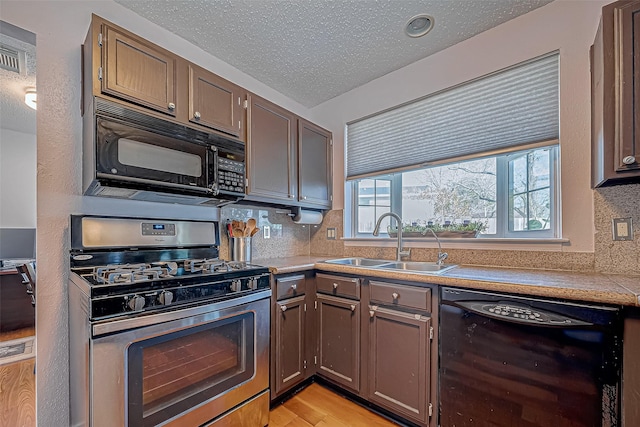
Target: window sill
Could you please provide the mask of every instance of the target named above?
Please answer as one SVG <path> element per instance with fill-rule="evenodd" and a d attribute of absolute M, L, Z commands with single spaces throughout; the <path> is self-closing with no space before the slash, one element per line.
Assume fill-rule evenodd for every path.
<path fill-rule="evenodd" d="M 564 247 L 570 243 L 569 239 L 565 238 L 524 239 L 520 238 L 441 238 L 440 241 L 443 248 L 452 249 L 482 249 L 505 250 L 551 251 L 562 251 Z M 359 246 L 396 247 L 397 242 L 397 238 L 343 238 L 344 246 Z M 438 246 L 436 240 L 432 238 L 403 238 L 403 247 L 416 248 L 435 248 Z"/>

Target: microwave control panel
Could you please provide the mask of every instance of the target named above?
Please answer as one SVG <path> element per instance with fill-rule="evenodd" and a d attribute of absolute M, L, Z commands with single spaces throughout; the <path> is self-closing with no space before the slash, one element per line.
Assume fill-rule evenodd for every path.
<path fill-rule="evenodd" d="M 245 163 L 221 157 L 218 157 L 218 189 L 238 193 L 244 193 L 245 169 Z"/>

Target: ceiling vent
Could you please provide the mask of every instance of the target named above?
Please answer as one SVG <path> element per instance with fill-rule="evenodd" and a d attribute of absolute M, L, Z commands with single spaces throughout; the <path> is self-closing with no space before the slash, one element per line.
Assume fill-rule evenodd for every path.
<path fill-rule="evenodd" d="M 24 71 L 25 52 L 23 51 L 16 50 L 0 43 L 0 68 L 13 72 L 20 74 Z"/>

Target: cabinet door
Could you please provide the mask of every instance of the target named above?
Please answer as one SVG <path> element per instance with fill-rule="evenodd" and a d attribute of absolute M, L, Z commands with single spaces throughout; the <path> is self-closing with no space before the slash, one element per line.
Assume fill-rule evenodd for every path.
<path fill-rule="evenodd" d="M 429 414 L 428 407 L 430 386 L 429 369 L 430 318 L 424 315 L 414 314 L 370 306 L 369 351 L 369 384 L 368 399 L 373 402 L 422 425 L 427 425 Z"/>
<path fill-rule="evenodd" d="M 324 208 L 331 208 L 332 202 L 332 138 L 330 132 L 304 120 L 298 119 L 298 199 L 303 206 L 309 205 Z"/>
<path fill-rule="evenodd" d="M 618 80 L 620 87 L 619 91 L 620 97 L 618 108 L 620 112 L 619 120 L 615 127 L 619 129 L 620 134 L 616 149 L 615 164 L 617 172 L 625 172 L 634 171 L 634 175 L 640 176 L 640 30 L 640 1 L 622 4 L 614 11 L 615 22 L 621 26 L 617 32 L 619 39 L 617 57 L 620 76 Z"/>
<path fill-rule="evenodd" d="M 317 294 L 318 311 L 317 315 L 319 348 L 318 374 L 354 391 L 359 392 L 360 382 L 360 303 L 356 301 L 319 294 Z"/>
<path fill-rule="evenodd" d="M 272 103 L 254 95 L 249 95 L 247 150 L 247 174 L 248 182 L 247 195 L 259 200 L 270 199 L 285 200 L 289 203 L 296 201 L 294 188 L 295 178 L 295 129 L 296 117 L 291 113 Z"/>
<path fill-rule="evenodd" d="M 244 124 L 242 103 L 244 96 L 241 88 L 224 79 L 193 64 L 189 64 L 189 121 L 227 133 L 244 140 L 243 134 Z"/>
<path fill-rule="evenodd" d="M 592 116 L 592 187 L 640 182 L 640 36 L 640 1 L 619 1 L 605 6 L 602 10 L 602 19 L 590 53 L 591 64 Z"/>
<path fill-rule="evenodd" d="M 104 54 L 102 92 L 111 95 L 121 98 L 173 116 L 176 116 L 176 85 L 175 80 L 177 57 L 169 52 L 146 41 L 107 25 L 103 23 L 103 50 Z"/>
<path fill-rule="evenodd" d="M 276 303 L 276 332 L 275 336 L 276 342 L 276 363 L 276 378 L 275 385 L 277 394 L 305 379 L 305 296 L 300 296 L 282 301 Z"/>

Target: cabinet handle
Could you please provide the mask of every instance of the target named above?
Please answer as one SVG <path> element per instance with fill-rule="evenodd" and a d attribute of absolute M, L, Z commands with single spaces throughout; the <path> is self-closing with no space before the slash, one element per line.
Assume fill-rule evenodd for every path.
<path fill-rule="evenodd" d="M 287 310 L 287 306 L 285 305 L 281 305 L 280 307 L 283 313 L 284 312 Z"/>
<path fill-rule="evenodd" d="M 636 158 L 633 156 L 627 156 L 623 158 L 622 161 L 625 165 L 630 165 L 636 163 Z"/>
<path fill-rule="evenodd" d="M 370 310 L 369 313 L 371 318 L 373 318 L 375 316 L 375 312 L 374 310 Z"/>
<path fill-rule="evenodd" d="M 197 110 L 194 114 L 194 118 L 196 119 L 200 119 L 201 117 L 201 115 Z"/>
<path fill-rule="evenodd" d="M 173 102 L 170 102 L 168 105 L 168 109 L 170 110 L 174 110 L 176 106 L 175 105 Z"/>
<path fill-rule="evenodd" d="M 305 196 L 303 196 L 302 199 L 305 200 L 308 198 Z"/>
<path fill-rule="evenodd" d="M 350 307 L 352 312 L 355 311 L 356 307 L 356 306 L 352 304 L 351 306 L 350 304 Z"/>
<path fill-rule="evenodd" d="M 297 284 L 292 284 L 291 287 L 291 289 L 295 291 L 297 288 Z"/>
<path fill-rule="evenodd" d="M 338 287 L 338 283 L 335 283 L 334 281 L 333 285 L 333 289 L 336 290 Z"/>
<path fill-rule="evenodd" d="M 392 295 L 393 300 L 397 300 L 399 298 L 399 294 L 395 292 Z"/>

